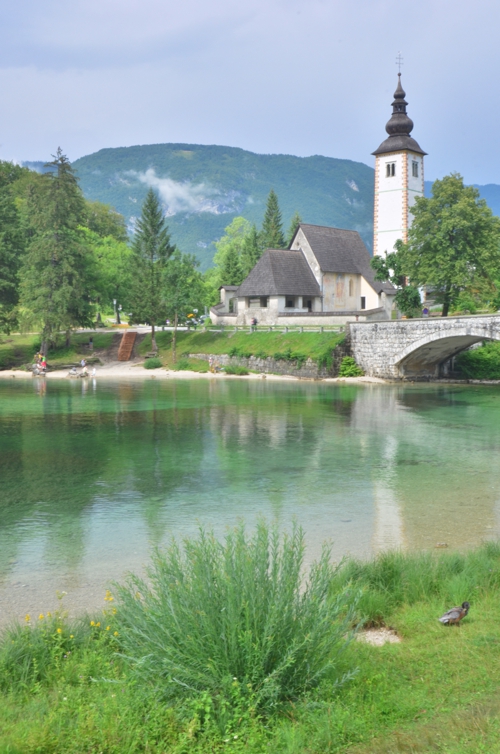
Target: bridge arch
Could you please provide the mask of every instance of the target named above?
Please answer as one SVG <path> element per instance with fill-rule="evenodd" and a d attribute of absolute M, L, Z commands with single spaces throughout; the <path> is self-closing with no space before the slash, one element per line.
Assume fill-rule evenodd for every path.
<path fill-rule="evenodd" d="M 500 340 L 500 327 L 496 325 L 486 325 L 465 320 L 461 327 L 455 319 L 452 328 L 440 327 L 409 343 L 390 359 L 391 366 L 397 370 L 401 376 L 438 376 L 441 366 L 462 351 L 474 344 L 486 340 Z"/>

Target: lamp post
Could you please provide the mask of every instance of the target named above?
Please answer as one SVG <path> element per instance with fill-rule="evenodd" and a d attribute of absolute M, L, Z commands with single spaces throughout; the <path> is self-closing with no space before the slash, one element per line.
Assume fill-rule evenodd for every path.
<path fill-rule="evenodd" d="M 117 324 L 117 311 L 116 307 L 117 301 L 116 299 L 113 299 L 114 311 L 115 324 Z"/>

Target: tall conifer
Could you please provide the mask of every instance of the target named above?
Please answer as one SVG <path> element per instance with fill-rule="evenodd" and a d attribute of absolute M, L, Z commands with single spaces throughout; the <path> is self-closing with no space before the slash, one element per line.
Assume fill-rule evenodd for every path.
<path fill-rule="evenodd" d="M 168 311 L 165 297 L 164 284 L 164 275 L 168 260 L 175 250 L 175 245 L 172 244 L 159 199 L 153 189 L 149 189 L 143 205 L 141 217 L 137 224 L 133 242 L 134 260 L 134 282 L 131 299 L 132 319 L 136 322 L 145 322 L 151 326 L 152 344 L 152 349 L 157 350 L 155 335 L 155 327 L 164 322 Z"/>
<path fill-rule="evenodd" d="M 21 284 L 21 305 L 32 323 L 42 325 L 42 350 L 45 354 L 59 331 L 65 330 L 68 338 L 72 327 L 89 325 L 91 321 L 90 291 L 92 271 L 91 254 L 86 244 L 81 227 L 85 218 L 85 203 L 74 172 L 69 161 L 59 148 L 52 162 L 46 165 L 49 171 L 30 187 L 27 202 L 27 213 L 31 240 L 20 272 Z"/>
<path fill-rule="evenodd" d="M 285 247 L 285 241 L 282 224 L 282 218 L 277 196 L 272 188 L 267 199 L 266 210 L 260 235 L 261 249 L 272 248 L 279 249 Z"/>
<path fill-rule="evenodd" d="M 221 270 L 220 275 L 221 285 L 240 285 L 245 277 L 245 273 L 241 264 L 237 250 L 234 246 L 230 246 L 227 251 Z"/>
<path fill-rule="evenodd" d="M 289 248 L 292 242 L 296 232 L 299 226 L 302 222 L 302 218 L 296 209 L 293 215 L 287 235 L 286 241 L 287 245 L 287 248 Z"/>

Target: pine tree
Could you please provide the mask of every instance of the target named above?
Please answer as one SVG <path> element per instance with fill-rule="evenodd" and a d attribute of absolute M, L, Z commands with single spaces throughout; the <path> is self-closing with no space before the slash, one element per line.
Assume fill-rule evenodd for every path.
<path fill-rule="evenodd" d="M 228 248 L 221 270 L 220 277 L 221 285 L 240 285 L 242 282 L 245 276 L 237 250 L 234 246 Z"/>
<path fill-rule="evenodd" d="M 259 235 L 255 224 L 253 224 L 249 232 L 245 237 L 243 245 L 243 249 L 240 257 L 241 263 L 245 277 L 248 275 L 260 258 L 262 254 L 262 249 L 259 243 Z"/>
<path fill-rule="evenodd" d="M 267 199 L 266 210 L 260 235 L 260 241 L 261 249 L 271 248 L 278 249 L 285 248 L 285 240 L 282 225 L 282 218 L 277 196 L 272 188 Z"/>
<path fill-rule="evenodd" d="M 134 261 L 134 283 L 131 297 L 132 319 L 136 322 L 145 322 L 151 326 L 152 344 L 152 349 L 156 351 L 155 327 L 165 320 L 167 313 L 167 308 L 164 287 L 164 276 L 168 260 L 175 250 L 175 246 L 171 242 L 168 230 L 158 197 L 154 191 L 150 189 L 143 204 L 141 217 L 138 221 L 133 241 Z"/>
<path fill-rule="evenodd" d="M 54 344 L 57 333 L 62 330 L 66 331 L 68 341 L 72 327 L 89 325 L 91 321 L 90 293 L 92 272 L 92 256 L 86 244 L 81 227 L 85 218 L 85 202 L 74 172 L 67 158 L 59 148 L 52 162 L 46 165 L 49 171 L 30 187 L 27 202 L 28 227 L 31 238 L 20 273 L 21 283 L 21 305 L 27 314 L 27 319 L 31 324 L 39 323 L 42 329 L 42 350 L 45 354 L 47 349 Z"/>
<path fill-rule="evenodd" d="M 287 242 L 287 248 L 289 248 L 298 229 L 300 224 L 302 223 L 302 219 L 297 210 L 296 210 L 292 218 L 289 229 L 287 235 L 286 244 Z"/>
<path fill-rule="evenodd" d="M 28 169 L 16 166 L 11 163 L 2 161 L 0 165 L 0 331 L 10 332 L 16 321 L 16 307 L 19 295 L 19 272 L 25 248 L 25 238 L 22 230 L 20 217 L 12 190 L 12 184 L 24 174 L 29 174 Z"/>

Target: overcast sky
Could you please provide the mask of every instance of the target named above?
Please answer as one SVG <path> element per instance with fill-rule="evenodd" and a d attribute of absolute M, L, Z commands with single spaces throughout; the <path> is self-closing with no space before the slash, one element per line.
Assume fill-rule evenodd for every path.
<path fill-rule="evenodd" d="M 426 152 L 426 178 L 434 179 L 456 170 L 470 183 L 500 183 L 500 92 L 497 79 L 500 66 L 500 1 L 492 0 L 272 0 L 7 0 L 0 4 L 0 159 L 45 160 L 59 145 L 71 160 L 106 147 L 172 142 L 230 145 L 261 153 L 319 154 L 373 164 L 371 153 L 383 139 L 397 78 L 396 55 L 400 49 L 403 55 L 402 79 L 417 140 Z"/>

